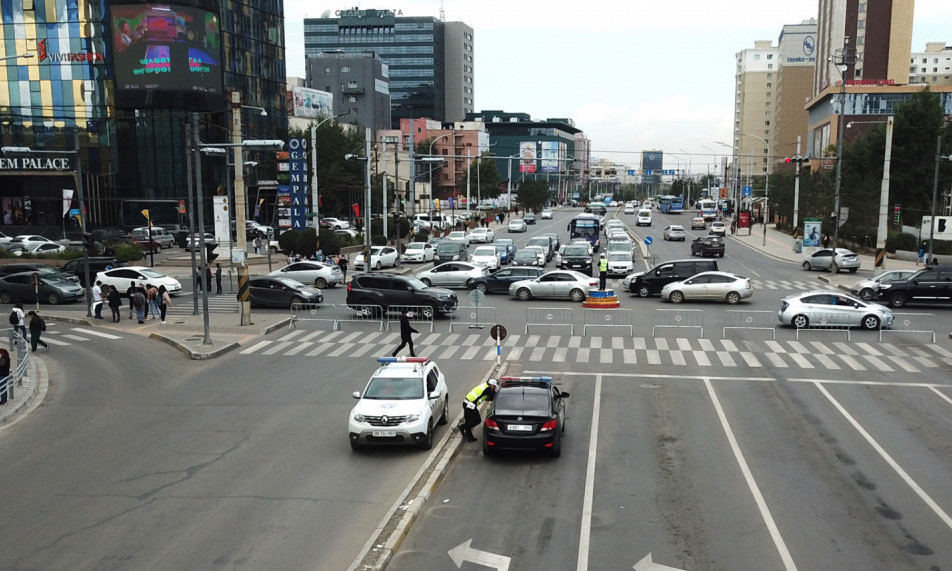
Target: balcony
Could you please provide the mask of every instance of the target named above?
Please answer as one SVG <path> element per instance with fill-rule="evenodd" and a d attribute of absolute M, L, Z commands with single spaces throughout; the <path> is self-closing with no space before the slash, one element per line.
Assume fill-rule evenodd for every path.
<path fill-rule="evenodd" d="M 359 86 L 355 84 L 350 84 L 342 87 L 342 94 L 347 95 L 361 95 L 365 93 L 364 88 Z"/>

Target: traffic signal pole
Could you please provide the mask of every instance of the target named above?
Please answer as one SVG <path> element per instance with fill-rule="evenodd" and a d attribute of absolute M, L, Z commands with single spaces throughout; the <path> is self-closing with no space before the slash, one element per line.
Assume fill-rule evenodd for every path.
<path fill-rule="evenodd" d="M 247 241 L 245 231 L 246 214 L 247 208 L 242 163 L 243 150 L 241 146 L 242 141 L 241 116 L 241 93 L 234 90 L 231 94 L 232 128 L 232 146 L 234 154 L 235 172 L 234 190 L 235 194 L 235 208 L 237 249 L 243 253 L 247 253 Z M 238 277 L 238 299 L 240 307 L 240 326 L 252 325 L 249 283 L 249 269 L 246 259 L 237 263 Z M 319 233 L 319 224 L 317 228 Z M 270 252 L 270 243 L 268 247 Z"/>
<path fill-rule="evenodd" d="M 202 303 L 204 334 L 202 345 L 213 345 L 210 336 L 210 325 L 208 307 L 208 291 L 210 287 L 210 281 L 206 277 L 208 271 L 206 251 L 204 221 L 204 202 L 202 178 L 202 163 L 199 145 L 195 144 L 193 149 L 194 155 L 194 164 L 196 176 L 196 188 L 199 244 L 200 266 L 198 274 L 196 278 L 204 281 L 202 288 Z M 194 124 L 198 126 L 197 114 L 193 114 Z M 198 135 L 196 131 L 194 141 L 198 144 Z"/>

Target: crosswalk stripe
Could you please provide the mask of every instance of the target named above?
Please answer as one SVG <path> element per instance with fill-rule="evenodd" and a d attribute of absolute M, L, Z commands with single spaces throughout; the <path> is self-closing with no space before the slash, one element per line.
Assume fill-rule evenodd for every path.
<path fill-rule="evenodd" d="M 454 355 L 460 347 L 458 346 L 450 346 L 445 349 L 440 355 L 439 359 L 443 360 L 447 360 L 452 359 Z"/>
<path fill-rule="evenodd" d="M 285 342 L 277 341 L 274 345 L 263 352 L 264 355 L 272 355 L 281 351 L 286 348 L 291 346 L 291 342 Z"/>
<path fill-rule="evenodd" d="M 735 367 L 736 365 L 732 357 L 728 353 L 724 352 L 716 352 L 715 354 L 720 360 L 722 365 L 726 367 Z"/>
<path fill-rule="evenodd" d="M 590 337 L 589 340 L 589 347 L 592 349 L 602 349 L 602 337 Z"/>
<path fill-rule="evenodd" d="M 313 349 L 306 354 L 306 356 L 310 357 L 319 355 L 333 346 L 332 344 L 328 343 L 321 343 Z"/>
<path fill-rule="evenodd" d="M 570 337 L 568 347 L 570 348 L 574 348 L 576 349 L 580 347 L 582 337 Z"/>
<path fill-rule="evenodd" d="M 815 354 L 814 356 L 820 363 L 822 367 L 832 370 L 840 370 L 840 367 L 836 364 L 833 361 L 827 354 Z"/>
<path fill-rule="evenodd" d="M 660 351 L 654 349 L 650 350 L 647 350 L 647 360 L 649 364 L 653 365 L 657 365 L 661 364 Z"/>
<path fill-rule="evenodd" d="M 541 361 L 545 351 L 545 347 L 534 347 L 530 355 L 529 360 L 536 362 Z"/>
<path fill-rule="evenodd" d="M 62 346 L 68 346 L 72 344 L 68 342 L 60 341 L 58 339 L 50 337 L 46 337 L 42 339 L 49 344 L 53 345 Z"/>
<path fill-rule="evenodd" d="M 303 351 L 314 344 L 310 341 L 298 341 L 296 345 L 285 354 L 287 356 L 292 356 L 297 354 Z"/>
<path fill-rule="evenodd" d="M 637 337 L 633 339 L 634 347 L 637 350 L 644 350 L 647 348 L 646 339 L 642 337 Z"/>
<path fill-rule="evenodd" d="M 273 342 L 268 340 L 264 340 L 259 342 L 258 343 L 240 351 L 239 354 L 251 354 L 256 352 L 260 349 L 264 347 L 269 346 Z"/>
<path fill-rule="evenodd" d="M 556 348 L 553 355 L 552 360 L 554 362 L 565 362 L 568 350 L 565 348 Z"/>
<path fill-rule="evenodd" d="M 302 342 L 308 342 L 317 337 L 323 332 L 319 330 L 310 333 L 306 335 L 299 340 Z M 367 338 L 372 340 L 372 337 Z"/>
<path fill-rule="evenodd" d="M 278 339 L 278 341 L 289 341 L 296 337 L 300 336 L 305 330 L 298 329 L 289 333 Z"/>
<path fill-rule="evenodd" d="M 682 366 L 686 365 L 686 361 L 682 350 L 676 350 L 670 352 L 671 359 L 673 364 Z"/>
<path fill-rule="evenodd" d="M 473 346 L 468 348 L 460 358 L 465 360 L 469 360 L 473 358 L 479 351 L 481 347 Z"/>
<path fill-rule="evenodd" d="M 857 359 L 850 355 L 841 355 L 840 357 L 847 365 L 851 369 L 857 371 L 865 371 L 868 369 L 857 360 Z"/>
<path fill-rule="evenodd" d="M 626 364 L 637 364 L 637 352 L 632 349 L 624 349 L 622 355 L 623 353 L 623 362 Z"/>
<path fill-rule="evenodd" d="M 60 337 L 70 339 L 76 341 L 89 341 L 90 339 L 86 337 L 79 336 L 70 334 L 69 333 L 65 333 L 58 336 Z"/>
<path fill-rule="evenodd" d="M 511 349 L 509 355 L 509 359 L 513 361 L 518 361 L 521 359 L 522 353 L 525 348 L 526 347 L 520 346 Z"/>
<path fill-rule="evenodd" d="M 797 363 L 800 368 L 812 369 L 815 367 L 800 353 L 792 353 L 788 355 Z"/>
<path fill-rule="evenodd" d="M 894 355 L 888 358 L 905 371 L 908 372 L 918 372 L 918 369 L 914 368 L 904 357 Z"/>
<path fill-rule="evenodd" d="M 82 328 L 73 328 L 72 331 L 82 333 L 84 334 L 97 336 L 103 338 L 113 340 L 120 339 L 123 337 L 94 330 Z"/>
<path fill-rule="evenodd" d="M 613 350 L 609 349 L 599 349 L 599 361 L 605 364 L 609 364 L 613 363 Z"/>
<path fill-rule="evenodd" d="M 578 351 L 578 356 L 577 361 L 581 363 L 586 363 L 590 362 L 590 349 L 586 348 L 579 348 Z"/>
<path fill-rule="evenodd" d="M 771 352 L 766 352 L 765 355 L 772 365 L 777 368 L 787 368 L 786 362 L 777 353 Z"/>
<path fill-rule="evenodd" d="M 747 351 L 740 352 L 740 356 L 744 359 L 748 366 L 753 367 L 760 367 L 762 366 L 757 358 L 751 352 Z"/>
<path fill-rule="evenodd" d="M 620 337 L 611 337 L 611 345 L 612 349 L 624 349 L 624 338 Z"/>
<path fill-rule="evenodd" d="M 354 351 L 350 356 L 355 357 L 360 357 L 365 355 L 372 350 L 376 348 L 375 345 L 371 345 L 363 345 Z"/>
<path fill-rule="evenodd" d="M 706 352 L 702 351 L 693 351 L 692 353 L 699 366 L 703 367 L 707 367 L 711 366 L 711 362 L 707 356 Z"/>
<path fill-rule="evenodd" d="M 866 355 L 864 358 L 872 364 L 875 370 L 882 372 L 893 372 L 894 370 L 881 359 L 879 357 L 872 355 Z"/>
<path fill-rule="evenodd" d="M 561 340 L 561 336 L 551 336 L 545 346 L 548 347 L 555 348 L 553 347 L 558 347 L 559 343 Z"/>
<path fill-rule="evenodd" d="M 352 348 L 356 344 L 352 343 L 343 343 L 332 351 L 327 354 L 327 356 L 332 357 L 338 357 L 344 355 L 349 354 Z"/>

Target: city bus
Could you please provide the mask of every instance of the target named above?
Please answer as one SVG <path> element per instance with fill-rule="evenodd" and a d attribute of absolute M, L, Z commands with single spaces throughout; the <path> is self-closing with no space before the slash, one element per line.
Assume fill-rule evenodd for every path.
<path fill-rule="evenodd" d="M 706 221 L 715 220 L 717 217 L 717 201 L 715 200 L 706 198 L 697 201 L 697 209 Z"/>
<path fill-rule="evenodd" d="M 659 210 L 664 213 L 677 214 L 681 214 L 683 211 L 683 196 L 665 195 L 658 198 L 659 204 Z"/>
<path fill-rule="evenodd" d="M 569 232 L 570 242 L 574 239 L 584 238 L 589 241 L 594 252 L 598 252 L 599 248 L 599 239 L 601 224 L 598 216 L 590 213 L 584 213 L 577 216 L 571 220 L 567 228 Z"/>

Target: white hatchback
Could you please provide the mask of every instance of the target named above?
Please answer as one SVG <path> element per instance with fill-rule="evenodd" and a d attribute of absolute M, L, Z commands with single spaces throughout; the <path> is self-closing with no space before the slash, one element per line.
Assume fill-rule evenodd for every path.
<path fill-rule="evenodd" d="M 470 261 L 474 264 L 482 266 L 491 270 L 499 269 L 500 265 L 500 258 L 495 246 L 480 246 L 475 248 L 470 257 Z"/>

